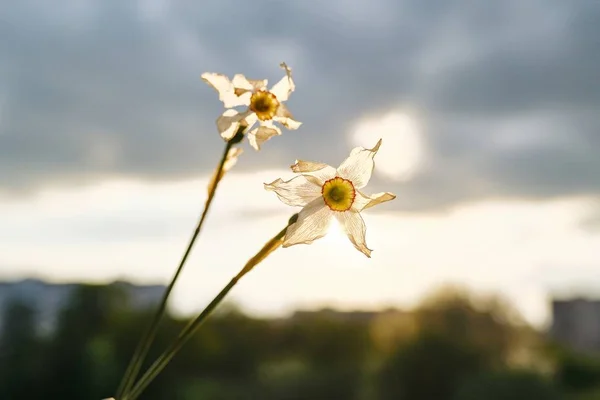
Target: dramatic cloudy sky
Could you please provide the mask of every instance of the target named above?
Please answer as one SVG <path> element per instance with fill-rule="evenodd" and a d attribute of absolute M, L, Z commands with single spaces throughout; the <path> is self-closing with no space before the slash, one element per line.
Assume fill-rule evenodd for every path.
<path fill-rule="evenodd" d="M 280 79 L 282 60 L 292 67 L 297 87 L 288 104 L 303 127 L 267 142 L 259 154 L 249 148 L 222 186 L 202 239 L 176 293 L 176 307 L 185 312 L 200 307 L 293 212 L 262 188 L 262 182 L 291 175 L 286 169 L 297 158 L 338 164 L 354 145 L 371 146 L 382 136 L 384 140 L 371 189 L 397 192 L 398 200 L 364 213 L 374 258 L 368 260 L 335 234 L 311 246 L 299 246 L 274 253 L 233 295 L 251 311 L 269 313 L 327 304 L 343 307 L 409 306 L 439 283 L 455 282 L 505 295 L 535 324 L 546 321 L 548 294 L 595 294 L 600 286 L 600 246 L 600 24 L 600 5 L 595 1 L 530 0 L 484 1 L 435 0 L 237 1 L 87 0 L 65 3 L 63 7 L 40 1 L 2 2 L 0 36 L 0 278 L 7 279 L 35 276 L 57 281 L 131 279 L 142 283 L 168 280 L 204 200 L 206 183 L 223 145 L 213 122 L 222 109 L 215 92 L 199 79 L 201 72 L 243 73 L 252 78 Z"/>

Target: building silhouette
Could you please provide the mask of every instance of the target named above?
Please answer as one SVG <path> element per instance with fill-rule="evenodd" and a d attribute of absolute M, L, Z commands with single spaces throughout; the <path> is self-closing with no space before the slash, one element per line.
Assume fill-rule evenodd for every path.
<path fill-rule="evenodd" d="M 592 300 L 581 298 L 576 298 L 565 300 L 552 300 L 552 313 L 553 321 L 550 330 L 550 336 L 557 341 L 574 349 L 585 352 L 600 352 L 600 300 Z"/>

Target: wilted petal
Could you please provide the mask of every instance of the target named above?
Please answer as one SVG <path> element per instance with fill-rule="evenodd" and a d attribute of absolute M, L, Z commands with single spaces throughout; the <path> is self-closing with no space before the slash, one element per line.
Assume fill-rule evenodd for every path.
<path fill-rule="evenodd" d="M 356 188 L 363 188 L 369 181 L 374 167 L 374 163 L 373 159 L 379 148 L 382 141 L 380 139 L 373 149 L 367 149 L 360 147 L 353 149 L 349 157 L 338 167 L 337 172 L 339 176 L 352 181 Z"/>
<path fill-rule="evenodd" d="M 292 78 L 291 69 L 285 63 L 281 63 L 280 66 L 282 68 L 286 71 L 286 76 L 282 78 L 279 82 L 274 85 L 270 91 L 270 92 L 274 94 L 280 102 L 288 100 L 289 96 L 295 89 L 295 85 Z"/>
<path fill-rule="evenodd" d="M 353 204 L 352 209 L 356 211 L 361 211 L 368 208 L 372 207 L 378 204 L 392 200 L 397 196 L 389 192 L 384 192 L 378 193 L 371 195 L 366 195 L 358 190 L 356 190 L 356 196 Z"/>
<path fill-rule="evenodd" d="M 288 227 L 283 243 L 283 247 L 288 247 L 297 244 L 309 244 L 325 235 L 329 227 L 333 213 L 326 205 L 322 197 L 320 196 L 307 204 L 299 213 L 297 221 Z"/>
<path fill-rule="evenodd" d="M 288 181 L 285 181 L 278 179 L 268 184 L 264 184 L 265 189 L 276 193 L 280 200 L 286 204 L 292 206 L 304 206 L 321 195 L 320 191 L 320 187 L 307 180 L 304 176 L 298 176 Z"/>
<path fill-rule="evenodd" d="M 259 151 L 262 144 L 273 136 L 280 135 L 282 134 L 280 129 L 273 125 L 271 121 L 260 122 L 262 123 L 259 127 L 252 130 L 248 133 L 248 139 L 251 146 Z"/>
<path fill-rule="evenodd" d="M 288 129 L 291 130 L 297 130 L 302 124 L 302 122 L 296 121 L 290 118 L 279 117 L 275 116 L 274 118 L 273 116 L 273 120 L 280 123 Z"/>
<path fill-rule="evenodd" d="M 291 130 L 296 130 L 303 124 L 293 119 L 293 117 L 291 113 L 285 104 L 280 104 L 277 110 L 276 114 L 273 118 L 273 120 L 279 122 L 287 128 Z"/>
<path fill-rule="evenodd" d="M 233 85 L 231 81 L 230 81 L 228 77 L 222 74 L 214 73 L 207 73 L 202 73 L 201 77 L 208 85 L 212 87 L 220 94 L 224 92 L 233 92 Z"/>
<path fill-rule="evenodd" d="M 227 109 L 228 108 L 249 104 L 250 95 L 246 96 L 248 98 L 241 98 L 235 94 L 234 84 L 225 75 L 214 73 L 203 73 L 201 76 L 204 81 L 218 92 L 219 98 Z"/>
<path fill-rule="evenodd" d="M 267 86 L 268 82 L 268 80 L 267 79 L 257 80 L 253 80 L 249 79 L 248 81 L 252 86 L 254 90 L 265 90 Z"/>
<path fill-rule="evenodd" d="M 232 80 L 233 87 L 236 89 L 241 89 L 246 91 L 250 91 L 255 90 L 253 86 L 245 76 L 241 74 L 236 74 Z"/>
<path fill-rule="evenodd" d="M 230 140 L 236 133 L 240 125 L 240 121 L 249 115 L 249 112 L 242 113 L 238 113 L 237 111 L 232 109 L 228 109 L 218 118 L 216 122 L 218 130 L 222 137 L 226 140 Z"/>
<path fill-rule="evenodd" d="M 294 172 L 303 174 L 305 177 L 318 186 L 322 186 L 324 182 L 335 177 L 336 173 L 336 169 L 324 163 L 313 162 L 300 160 L 296 160 L 295 164 L 291 166 L 292 171 Z"/>
<path fill-rule="evenodd" d="M 229 171 L 237 162 L 238 157 L 243 153 L 243 149 L 235 147 L 229 150 L 222 168 L 220 173 L 217 177 L 217 171 L 214 172 L 209 183 L 208 187 L 208 191 L 210 194 L 213 190 L 216 183 L 221 180 L 225 173 Z"/>
<path fill-rule="evenodd" d="M 365 241 L 366 227 L 360 213 L 351 211 L 346 211 L 348 212 L 334 213 L 337 219 L 350 240 L 356 248 L 370 258 L 371 254 L 371 250 L 366 245 Z"/>
<path fill-rule="evenodd" d="M 296 160 L 296 163 L 290 167 L 293 172 L 300 173 L 305 173 L 318 171 L 330 166 L 324 163 L 307 161 L 301 160 Z"/>

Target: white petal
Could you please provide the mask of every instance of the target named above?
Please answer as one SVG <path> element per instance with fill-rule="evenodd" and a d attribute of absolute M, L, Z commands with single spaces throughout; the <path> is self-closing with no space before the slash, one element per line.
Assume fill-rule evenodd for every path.
<path fill-rule="evenodd" d="M 216 122 L 218 130 L 221 136 L 226 140 L 230 140 L 236 133 L 239 127 L 241 120 L 248 116 L 248 112 L 243 113 L 239 113 L 235 110 L 231 109 L 228 109 L 218 118 Z"/>
<path fill-rule="evenodd" d="M 318 171 L 328 167 L 333 168 L 328 165 L 324 163 L 307 161 L 301 160 L 296 160 L 296 163 L 290 167 L 293 172 L 300 173 L 305 173 Z"/>
<path fill-rule="evenodd" d="M 353 149 L 349 157 L 338 167 L 337 172 L 340 177 L 350 180 L 356 188 L 361 188 L 365 186 L 370 179 L 374 167 L 374 163 L 373 159 L 379 148 L 382 141 L 380 139 L 373 149 L 367 149 L 360 147 Z"/>
<path fill-rule="evenodd" d="M 244 96 L 237 96 L 234 91 L 234 84 L 225 75 L 214 73 L 205 73 L 200 76 L 210 86 L 214 88 L 219 94 L 219 98 L 223 103 L 225 108 L 230 108 L 242 105 L 248 105 L 250 100 L 250 95 Z"/>
<path fill-rule="evenodd" d="M 288 181 L 284 181 L 278 179 L 268 184 L 264 184 L 265 189 L 276 193 L 280 200 L 286 204 L 292 206 L 304 206 L 321 195 L 321 187 L 318 186 L 309 181 L 303 176 L 298 176 Z"/>
<path fill-rule="evenodd" d="M 255 89 L 253 86 L 244 75 L 240 74 L 236 74 L 232 80 L 233 87 L 236 89 L 242 89 L 247 91 L 251 91 Z"/>
<path fill-rule="evenodd" d="M 291 69 L 284 63 L 279 64 L 286 72 L 286 76 L 282 78 L 279 82 L 274 85 L 270 91 L 272 93 L 277 97 L 278 101 L 283 102 L 288 100 L 289 96 L 295 89 L 295 85 L 291 73 Z"/>
<path fill-rule="evenodd" d="M 280 104 L 277 110 L 276 114 L 273 118 L 273 120 L 279 122 L 287 128 L 291 130 L 296 130 L 303 124 L 293 119 L 293 117 L 291 113 L 285 104 Z"/>
<path fill-rule="evenodd" d="M 322 197 L 320 196 L 309 203 L 300 211 L 297 222 L 288 227 L 283 243 L 283 247 L 288 247 L 297 244 L 309 244 L 325 235 L 329 227 L 333 213 L 326 205 Z"/>
<path fill-rule="evenodd" d="M 253 80 L 249 79 L 248 82 L 253 86 L 254 90 L 265 90 L 268 84 L 268 80 L 267 79 L 257 80 Z"/>
<path fill-rule="evenodd" d="M 318 186 L 322 186 L 324 182 L 335 177 L 336 173 L 336 169 L 324 163 L 320 163 L 300 160 L 296 160 L 295 164 L 291 166 L 292 171 L 298 173 L 302 173 L 305 177 Z"/>
<path fill-rule="evenodd" d="M 258 120 L 258 119 L 257 115 L 253 112 L 249 112 L 245 119 L 245 121 L 248 126 L 247 125 L 247 129 L 250 129 Z"/>
<path fill-rule="evenodd" d="M 248 137 L 250 145 L 257 150 L 260 150 L 261 145 L 272 137 L 278 135 L 282 135 L 281 130 L 277 127 L 273 125 L 271 121 L 261 121 L 260 126 L 252 130 L 248 133 Z"/>
<path fill-rule="evenodd" d="M 389 192 L 384 192 L 378 193 L 371 195 L 366 195 L 358 190 L 356 190 L 356 196 L 351 208 L 355 211 L 361 211 L 363 210 L 384 202 L 390 201 L 396 198 L 396 195 Z"/>
<path fill-rule="evenodd" d="M 226 92 L 233 92 L 233 85 L 231 81 L 230 81 L 228 77 L 222 74 L 214 73 L 202 73 L 201 77 L 208 85 L 212 87 L 220 94 Z"/>
<path fill-rule="evenodd" d="M 372 250 L 367 247 L 365 241 L 366 227 L 360 213 L 351 211 L 346 211 L 348 212 L 334 213 L 341 226 L 356 249 L 360 251 L 370 258 Z"/>

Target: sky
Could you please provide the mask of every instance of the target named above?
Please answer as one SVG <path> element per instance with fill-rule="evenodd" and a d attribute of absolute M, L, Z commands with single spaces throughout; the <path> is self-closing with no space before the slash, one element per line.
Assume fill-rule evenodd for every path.
<path fill-rule="evenodd" d="M 171 276 L 202 209 L 209 178 L 224 146 L 214 122 L 223 109 L 215 91 L 199 79 L 202 72 L 237 73 L 275 83 L 284 74 L 278 64 L 284 60 L 292 69 L 296 87 L 287 104 L 302 127 L 266 142 L 258 153 L 245 144 L 245 152 L 221 185 L 207 223 L 174 295 L 174 308 L 187 313 L 203 307 L 244 263 L 297 212 L 263 189 L 263 182 L 293 177 L 289 167 L 297 158 L 338 165 L 354 146 L 371 147 L 383 137 L 374 175 L 365 192 L 394 191 L 398 199 L 366 211 L 367 243 L 374 251 L 371 260 L 360 253 L 336 230 L 318 242 L 278 250 L 238 285 L 231 297 L 251 313 L 273 315 L 294 309 L 332 306 L 344 309 L 412 306 L 436 286 L 451 283 L 507 297 L 531 324 L 547 324 L 551 296 L 600 296 L 600 59 L 600 6 L 597 1 L 507 0 L 502 2 L 443 0 L 234 1 L 76 0 L 61 8 L 46 2 L 26 0 L 0 3 L 0 121 L 0 280 L 37 277 L 54 281 L 109 281 L 123 278 L 140 283 L 166 283 Z"/>

